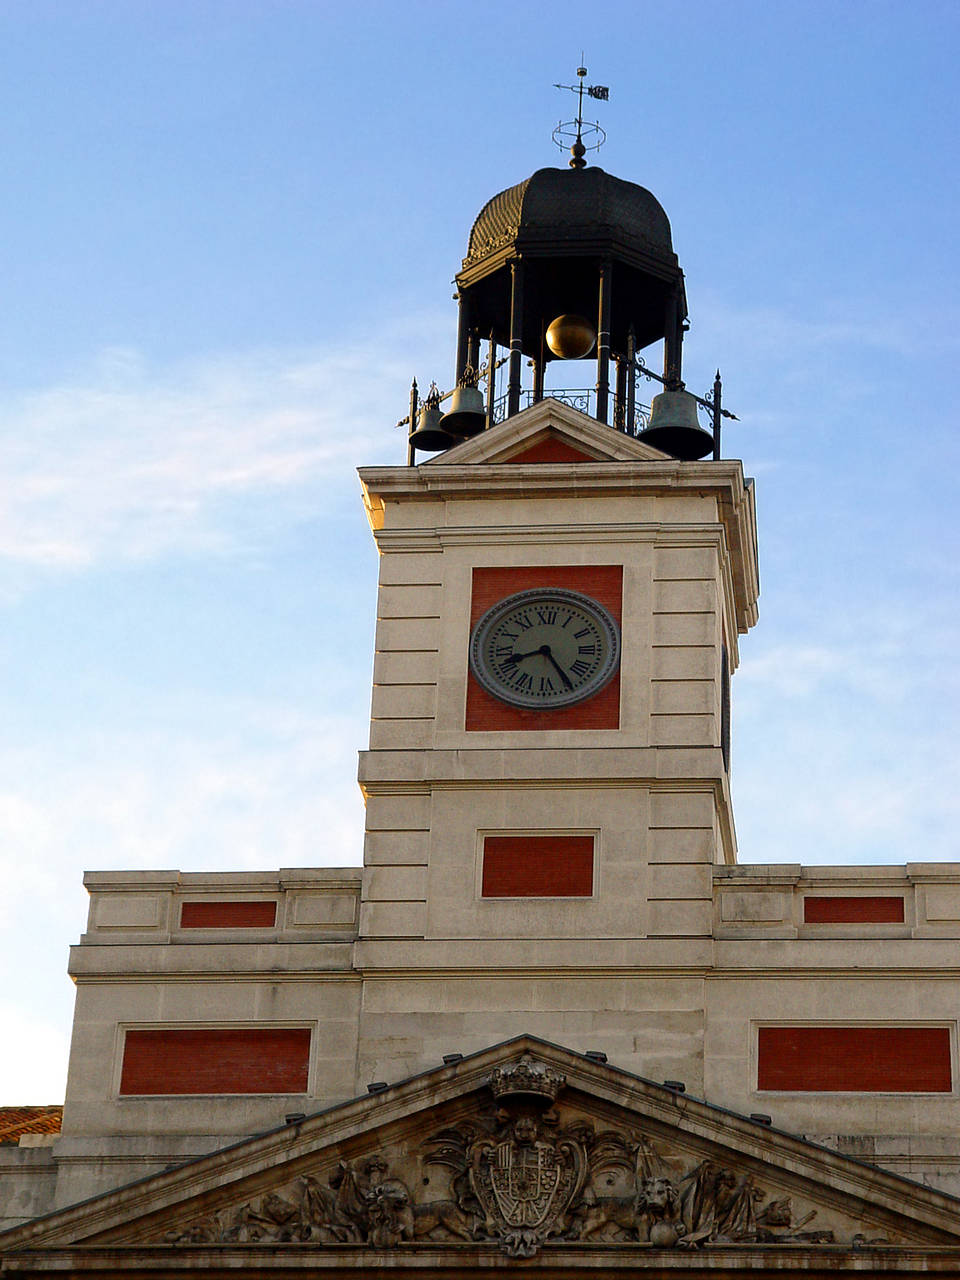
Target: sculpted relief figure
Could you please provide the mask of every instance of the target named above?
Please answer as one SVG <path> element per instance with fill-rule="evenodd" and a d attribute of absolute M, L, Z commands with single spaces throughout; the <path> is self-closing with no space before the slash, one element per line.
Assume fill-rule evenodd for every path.
<path fill-rule="evenodd" d="M 806 1229 L 817 1213 L 812 1209 L 795 1221 L 790 1198 L 769 1200 L 750 1174 L 708 1159 L 682 1172 L 643 1137 L 607 1131 L 594 1135 L 584 1123 L 562 1126 L 554 1114 L 513 1116 L 502 1110 L 485 1122 L 441 1131 L 425 1143 L 420 1158 L 423 1176 L 408 1181 L 429 1189 L 421 1203 L 414 1202 L 409 1186 L 379 1154 L 351 1162 L 342 1161 L 328 1177 L 310 1175 L 230 1209 L 207 1215 L 164 1236 L 167 1243 L 305 1243 L 366 1246 L 387 1249 L 418 1242 L 496 1243 L 511 1257 L 531 1257 L 548 1241 L 691 1248 L 712 1244 L 835 1243 L 833 1231 Z M 853 1245 L 889 1243 L 886 1237 L 853 1235 Z"/>
<path fill-rule="evenodd" d="M 789 1197 L 764 1202 L 766 1194 L 748 1174 L 707 1159 L 682 1173 L 644 1137 L 611 1131 L 596 1133 L 581 1122 L 563 1127 L 554 1113 L 516 1115 L 502 1109 L 481 1122 L 441 1131 L 423 1145 L 420 1183 L 433 1193 L 416 1204 L 408 1186 L 379 1154 L 340 1165 L 326 1178 L 306 1174 L 290 1187 L 266 1193 L 238 1207 L 207 1216 L 165 1237 L 168 1243 L 307 1243 L 368 1246 L 385 1250 L 420 1241 L 495 1242 L 511 1257 L 531 1257 L 548 1241 L 695 1248 L 711 1243 L 833 1243 L 832 1231 L 803 1230 L 815 1215 L 814 1209 L 795 1222 Z"/>
<path fill-rule="evenodd" d="M 444 1167 L 448 1175 L 444 1198 L 415 1208 L 414 1238 L 496 1240 L 510 1256 L 532 1256 L 545 1242 L 564 1240 L 610 1244 L 646 1244 L 661 1248 L 697 1248 L 709 1243 L 832 1243 L 833 1233 L 800 1230 L 816 1215 L 814 1210 L 795 1223 L 789 1197 L 763 1204 L 766 1196 L 751 1174 L 708 1159 L 686 1169 L 676 1155 L 669 1159 L 644 1136 L 605 1129 L 597 1133 L 583 1122 L 563 1126 L 552 1109 L 538 1116 L 525 1112 L 517 1116 L 507 1107 L 488 1123 L 441 1131 L 425 1147 L 424 1168 Z"/>
<path fill-rule="evenodd" d="M 403 1148 L 388 1159 L 379 1153 L 340 1162 L 332 1172 L 302 1175 L 288 1186 L 266 1191 L 242 1205 L 210 1214 L 166 1235 L 167 1243 L 282 1242 L 364 1246 L 387 1250 L 423 1242 L 495 1243 L 510 1257 L 531 1257 L 546 1243 L 574 1242 L 660 1248 L 697 1248 L 710 1244 L 834 1243 L 833 1231 L 805 1229 L 817 1213 L 812 1208 L 796 1221 L 790 1197 L 769 1200 L 751 1170 L 708 1157 L 692 1164 L 682 1150 L 654 1144 L 646 1134 L 624 1129 L 600 1129 L 579 1117 L 565 1121 L 553 1105 L 566 1080 L 531 1058 L 495 1071 L 490 1083 L 497 1105 L 480 1105 L 470 1119 L 432 1134 L 415 1149 Z M 850 1230 L 854 1244 L 888 1242 Z"/>
<path fill-rule="evenodd" d="M 301 1179 L 301 1240 L 316 1239 L 323 1243 L 361 1243 L 383 1248 L 393 1247 L 414 1237 L 414 1215 L 411 1195 L 405 1183 L 390 1174 L 387 1162 L 378 1154 L 365 1160 L 341 1163 L 329 1180 L 329 1191 L 316 1177 L 306 1176 Z"/>
<path fill-rule="evenodd" d="M 588 1150 L 590 1178 L 574 1211 L 574 1225 L 571 1238 L 594 1241 L 652 1243 L 662 1246 L 674 1245 L 684 1232 L 679 1218 L 679 1197 L 666 1164 L 643 1137 L 631 1142 L 626 1135 L 611 1131 L 605 1131 L 590 1140 Z"/>
<path fill-rule="evenodd" d="M 482 1122 L 440 1131 L 423 1145 L 420 1183 L 433 1193 L 415 1204 L 407 1182 L 395 1175 L 380 1154 L 340 1165 L 326 1178 L 306 1174 L 290 1187 L 272 1191 L 232 1209 L 205 1216 L 184 1229 L 166 1233 L 167 1243 L 264 1243 L 306 1242 L 390 1249 L 417 1241 L 495 1242 L 511 1257 L 531 1257 L 549 1240 L 615 1245 L 644 1244 L 657 1248 L 697 1248 L 709 1243 L 834 1243 L 833 1231 L 803 1230 L 816 1215 L 814 1209 L 795 1222 L 789 1197 L 768 1202 L 751 1175 L 707 1159 L 682 1173 L 644 1137 L 606 1130 L 595 1135 L 585 1123 L 562 1126 L 554 1113 L 513 1115 L 502 1109 Z"/>
<path fill-rule="evenodd" d="M 693 1244 L 702 1240 L 737 1241 L 756 1236 L 756 1204 L 766 1196 L 764 1192 L 757 1189 L 749 1175 L 739 1175 L 733 1170 L 706 1159 L 680 1179 L 681 1213 L 686 1231 L 685 1241 Z"/>
<path fill-rule="evenodd" d="M 378 1155 L 352 1163 L 342 1161 L 326 1183 L 312 1175 L 301 1177 L 286 1197 L 273 1191 L 227 1212 L 207 1216 L 180 1232 L 167 1233 L 169 1243 L 198 1243 L 315 1242 L 323 1244 L 365 1244 L 388 1249 L 414 1237 L 414 1212 L 407 1184 L 390 1175 L 386 1161 Z"/>

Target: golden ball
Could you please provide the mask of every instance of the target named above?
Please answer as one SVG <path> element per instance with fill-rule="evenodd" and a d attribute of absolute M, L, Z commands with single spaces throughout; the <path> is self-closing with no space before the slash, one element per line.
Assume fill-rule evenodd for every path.
<path fill-rule="evenodd" d="M 572 314 L 563 314 L 552 321 L 546 331 L 546 343 L 553 355 L 561 359 L 578 359 L 587 356 L 594 349 L 597 334 L 594 325 L 583 316 Z"/>

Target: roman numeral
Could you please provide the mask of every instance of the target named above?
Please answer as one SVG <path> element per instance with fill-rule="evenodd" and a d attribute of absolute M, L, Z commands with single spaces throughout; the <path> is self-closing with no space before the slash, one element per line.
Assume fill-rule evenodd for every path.
<path fill-rule="evenodd" d="M 535 611 L 540 623 L 547 625 L 553 625 L 556 621 L 558 615 L 556 609 L 548 608 L 546 609 L 538 609 Z"/>
<path fill-rule="evenodd" d="M 579 639 L 590 634 L 590 628 L 583 628 L 580 630 L 575 632 L 574 635 L 575 638 Z"/>
<path fill-rule="evenodd" d="M 579 653 L 591 656 L 596 656 L 597 648 L 596 642 L 588 645 L 580 645 L 578 649 Z"/>
<path fill-rule="evenodd" d="M 571 666 L 570 671 L 578 676 L 584 676 L 590 669 L 588 664 L 578 659 Z"/>
<path fill-rule="evenodd" d="M 519 626 L 522 630 L 526 630 L 532 628 L 534 624 L 527 613 L 522 613 L 515 616 L 514 621 L 515 625 Z"/>

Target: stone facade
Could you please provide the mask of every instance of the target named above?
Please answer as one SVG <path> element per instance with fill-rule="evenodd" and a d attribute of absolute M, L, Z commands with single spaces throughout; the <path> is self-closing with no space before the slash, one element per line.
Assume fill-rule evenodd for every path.
<path fill-rule="evenodd" d="M 95 1248 L 172 1250 L 182 1270 L 198 1248 L 309 1248 L 328 1269 L 337 1250 L 354 1249 L 347 1267 L 379 1265 L 362 1251 L 470 1248 L 456 1266 L 564 1253 L 616 1270 L 624 1247 L 667 1250 L 663 1267 L 696 1270 L 703 1248 L 754 1250 L 738 1267 L 784 1269 L 756 1249 L 842 1249 L 824 1269 L 863 1269 L 853 1256 L 865 1247 L 898 1250 L 894 1271 L 960 1245 L 960 1167 L 956 997 L 960 865 L 827 868 L 737 865 L 724 728 L 727 673 L 737 670 L 739 638 L 756 622 L 758 586 L 753 489 L 736 462 L 680 463 L 549 399 L 423 465 L 360 473 L 381 564 L 370 744 L 359 764 L 368 817 L 362 869 L 291 869 L 267 874 L 91 873 L 89 927 L 70 957 L 77 1005 L 62 1134 L 48 1146 L 8 1150 L 0 1164 L 0 1203 L 14 1269 L 30 1274 L 24 1249 Z M 563 723 L 547 710 L 509 716 L 477 699 L 467 656 L 471 630 L 490 590 L 508 594 L 534 583 L 614 595 L 623 641 L 614 701 L 598 720 Z M 571 894 L 485 895 L 484 841 L 533 839 L 592 849 Z M 497 1072 L 517 1072 L 527 1053 L 531 1070 L 564 1076 L 553 1098 L 497 1085 Z M 50 1229 L 27 1221 L 55 1209 Z M 581 461 L 547 462 L 560 447 Z M 416 1097 L 415 1120 L 399 1114 Z"/>

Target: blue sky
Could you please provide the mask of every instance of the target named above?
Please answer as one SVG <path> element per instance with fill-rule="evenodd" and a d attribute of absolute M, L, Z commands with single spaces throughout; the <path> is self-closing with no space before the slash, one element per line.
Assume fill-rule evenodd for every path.
<path fill-rule="evenodd" d="M 485 4 L 214 0 L 34 1 L 0 6 L 0 122 L 6 182 L 0 209 L 0 612 L 0 868 L 0 1015 L 18 1053 L 0 1058 L 0 1103 L 49 1102 L 62 1097 L 71 1008 L 66 948 L 84 929 L 84 868 L 233 869 L 360 862 L 363 809 L 354 778 L 368 715 L 376 567 L 353 469 L 363 463 L 404 461 L 401 417 L 411 376 L 449 384 L 456 336 L 451 286 L 474 216 L 490 195 L 560 158 L 549 132 L 570 105 L 551 85 L 571 81 L 582 47 L 591 80 L 611 85 L 602 166 L 652 189 L 669 212 L 692 311 L 684 367 L 691 390 L 705 392 L 719 363 L 737 423 L 724 445 L 757 478 L 761 541 L 761 623 L 744 642 L 734 689 L 734 799 L 743 861 L 882 863 L 958 859 L 957 520 L 958 178 L 955 90 L 960 8 L 939 0 L 777 3 Z"/>

